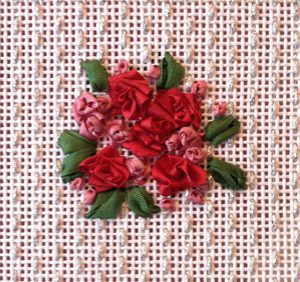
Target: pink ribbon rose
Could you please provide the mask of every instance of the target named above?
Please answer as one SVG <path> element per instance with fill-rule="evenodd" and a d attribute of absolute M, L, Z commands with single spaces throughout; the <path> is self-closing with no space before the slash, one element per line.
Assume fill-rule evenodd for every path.
<path fill-rule="evenodd" d="M 98 103 L 96 98 L 90 93 L 88 92 L 84 92 L 76 99 L 74 104 L 73 105 L 73 113 L 75 120 L 79 123 L 85 118 L 87 117 L 94 112 L 96 112 L 98 107 Z"/>
<path fill-rule="evenodd" d="M 110 141 L 113 145 L 119 146 L 124 142 L 130 139 L 130 134 L 127 127 L 125 122 L 121 120 L 116 120 L 109 122 L 107 125 L 107 135 Z"/>
<path fill-rule="evenodd" d="M 133 157 L 129 159 L 128 158 L 126 162 L 128 169 L 135 184 L 141 185 L 145 183 L 148 178 L 150 174 L 150 168 L 149 166 L 144 164 L 140 159 L 136 157 Z"/>
<path fill-rule="evenodd" d="M 197 81 L 199 82 L 194 82 L 191 89 L 191 92 L 197 96 L 198 98 L 203 99 L 206 94 L 207 90 L 208 87 L 206 82 L 204 81 Z"/>
<path fill-rule="evenodd" d="M 175 201 L 171 198 L 163 198 L 161 199 L 159 204 L 162 211 L 167 212 L 174 212 L 176 208 Z"/>
<path fill-rule="evenodd" d="M 179 150 L 181 146 L 181 143 L 179 138 L 178 133 L 174 133 L 174 135 L 173 133 L 165 143 L 168 152 L 175 152 Z"/>
<path fill-rule="evenodd" d="M 114 71 L 114 75 L 122 74 L 123 73 L 128 72 L 129 68 L 129 64 L 128 63 L 125 59 L 121 59 L 117 65 L 115 66 Z"/>
<path fill-rule="evenodd" d="M 88 189 L 84 192 L 83 201 L 84 204 L 89 205 L 93 204 L 95 200 L 97 194 L 95 190 L 91 188 Z"/>
<path fill-rule="evenodd" d="M 222 102 L 214 106 L 212 111 L 215 117 L 216 116 L 221 116 L 226 114 L 227 108 L 227 104 L 226 102 Z"/>
<path fill-rule="evenodd" d="M 160 67 L 156 65 L 152 65 L 150 68 L 150 70 L 144 75 L 151 80 L 158 80 L 160 76 Z"/>
<path fill-rule="evenodd" d="M 206 159 L 207 155 L 207 152 L 197 147 L 189 147 L 191 148 L 187 148 L 185 152 L 184 157 L 185 158 L 196 164 L 198 164 L 202 162 Z"/>
<path fill-rule="evenodd" d="M 104 131 L 105 121 L 104 117 L 98 110 L 98 103 L 96 98 L 91 94 L 87 92 L 84 92 L 76 99 L 73 108 L 73 113 L 76 121 L 78 122 L 80 134 L 88 139 L 95 140 L 99 139 L 102 135 Z"/>
<path fill-rule="evenodd" d="M 97 96 L 98 109 L 99 110 L 97 111 L 106 116 L 110 116 L 110 112 L 112 108 L 112 105 L 110 96 L 106 94 Z"/>
<path fill-rule="evenodd" d="M 181 128 L 178 134 L 180 141 L 183 147 L 189 147 L 194 146 L 196 147 L 201 146 L 202 142 L 201 141 L 201 134 L 193 129 L 192 127 L 185 127 Z"/>
<path fill-rule="evenodd" d="M 192 189 L 189 193 L 188 199 L 191 203 L 199 205 L 203 205 L 204 203 L 204 196 L 203 192 L 199 191 L 201 190 L 196 189 Z"/>
<path fill-rule="evenodd" d="M 83 190 L 85 186 L 85 179 L 81 177 L 77 177 L 79 178 L 74 179 L 71 183 L 70 185 L 71 189 L 76 190 Z"/>
<path fill-rule="evenodd" d="M 95 112 L 89 116 L 84 119 L 80 124 L 80 128 L 79 130 L 80 134 L 88 139 L 92 140 L 96 140 L 100 138 L 103 134 L 105 129 L 105 119 L 103 115 L 101 113 Z"/>
<path fill-rule="evenodd" d="M 200 147 L 202 143 L 201 138 L 202 135 L 191 127 L 182 127 L 178 133 L 173 133 L 165 143 L 168 152 L 181 156 L 185 153 L 186 149 L 190 147 Z"/>

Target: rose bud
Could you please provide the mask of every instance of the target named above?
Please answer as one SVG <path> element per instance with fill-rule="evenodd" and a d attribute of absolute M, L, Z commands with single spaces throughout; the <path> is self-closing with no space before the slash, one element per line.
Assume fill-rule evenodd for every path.
<path fill-rule="evenodd" d="M 130 134 L 126 125 L 124 121 L 120 120 L 115 120 L 113 121 L 112 121 L 107 124 L 107 135 L 111 143 L 117 146 L 119 146 L 124 142 L 130 139 Z"/>
<path fill-rule="evenodd" d="M 152 65 L 150 68 L 150 70 L 144 75 L 148 78 L 152 80 L 158 80 L 160 76 L 160 67 L 156 65 Z"/>
<path fill-rule="evenodd" d="M 161 199 L 159 204 L 162 211 L 167 212 L 174 212 L 176 209 L 176 205 L 175 201 L 171 198 L 163 198 Z"/>
<path fill-rule="evenodd" d="M 87 139 L 94 140 L 98 139 L 103 135 L 105 127 L 105 122 L 106 122 L 105 118 L 101 113 L 97 112 L 96 112 L 94 113 L 93 113 L 89 116 L 85 117 L 80 124 L 80 128 L 79 130 L 81 135 L 87 138 Z"/>
<path fill-rule="evenodd" d="M 208 86 L 206 82 L 204 81 L 197 81 L 199 82 L 194 82 L 191 88 L 191 92 L 196 95 L 198 96 L 196 97 L 203 99 L 206 94 Z"/>
<path fill-rule="evenodd" d="M 104 131 L 105 119 L 103 115 L 98 111 L 98 103 L 96 98 L 91 94 L 87 92 L 84 92 L 76 99 L 73 105 L 73 114 L 75 119 L 79 125 L 79 130 L 81 135 L 82 135 L 88 139 L 93 140 L 99 139 L 102 135 Z"/>
<path fill-rule="evenodd" d="M 150 168 L 149 166 L 144 164 L 140 159 L 136 157 L 129 158 L 126 162 L 128 169 L 135 184 L 141 185 L 145 183 L 148 178 L 150 174 Z"/>
<path fill-rule="evenodd" d="M 178 135 L 181 143 L 186 149 L 186 147 L 197 146 L 201 146 L 202 142 L 201 141 L 201 134 L 193 129 L 192 127 L 184 127 L 182 128 L 181 128 Z"/>
<path fill-rule="evenodd" d="M 90 188 L 84 192 L 83 201 L 84 204 L 89 205 L 93 204 L 93 203 L 95 200 L 97 194 L 95 190 L 91 188 Z"/>
<path fill-rule="evenodd" d="M 199 189 L 195 188 L 193 189 L 189 192 L 189 194 L 188 199 L 191 203 L 199 205 L 203 205 L 204 203 L 204 195 L 202 191 Z"/>
<path fill-rule="evenodd" d="M 79 123 L 85 118 L 93 113 L 97 111 L 98 105 L 97 100 L 91 93 L 87 92 L 83 92 L 79 97 L 77 97 L 73 105 L 73 113 L 75 120 Z"/>
<path fill-rule="evenodd" d="M 207 152 L 197 147 L 189 147 L 191 148 L 187 148 L 185 152 L 184 157 L 185 158 L 196 164 L 202 163 L 206 158 L 207 156 Z"/>
<path fill-rule="evenodd" d="M 218 104 L 213 107 L 212 111 L 214 115 L 214 116 L 218 117 L 216 116 L 221 116 L 226 114 L 227 108 L 227 104 L 226 102 L 222 102 Z"/>
<path fill-rule="evenodd" d="M 105 115 L 109 114 L 109 111 L 110 113 L 112 107 L 111 98 L 110 99 L 109 95 L 105 94 L 104 95 L 101 93 L 102 94 L 97 97 L 98 108 L 98 112 L 99 112 Z"/>
<path fill-rule="evenodd" d="M 129 64 L 128 63 L 125 59 L 121 59 L 117 65 L 115 66 L 114 70 L 114 74 L 116 75 L 128 72 L 129 68 Z"/>
<path fill-rule="evenodd" d="M 79 178 L 74 179 L 71 183 L 70 185 L 71 189 L 76 190 L 83 190 L 85 186 L 85 179 L 81 177 L 77 177 Z"/>
<path fill-rule="evenodd" d="M 181 145 L 179 137 L 177 133 L 173 133 L 165 143 L 168 152 L 174 152 L 180 149 Z"/>

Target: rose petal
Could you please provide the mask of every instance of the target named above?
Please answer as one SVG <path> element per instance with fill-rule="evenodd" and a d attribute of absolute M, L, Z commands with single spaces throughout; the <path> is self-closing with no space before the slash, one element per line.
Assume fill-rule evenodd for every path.
<path fill-rule="evenodd" d="M 202 169 L 189 161 L 181 157 L 166 154 L 159 158 L 155 163 L 152 169 L 152 174 L 154 179 L 158 182 L 159 192 L 161 195 L 166 196 L 174 195 L 178 192 L 184 190 L 188 188 L 199 186 L 207 182 L 206 172 Z"/>
<path fill-rule="evenodd" d="M 148 82 L 134 69 L 130 71 L 109 78 L 109 94 L 112 100 L 113 110 L 114 114 L 122 114 L 126 119 L 130 120 L 134 120 L 138 119 L 144 115 L 151 101 L 153 93 L 152 89 L 149 87 Z"/>
<path fill-rule="evenodd" d="M 202 117 L 199 105 L 199 102 L 196 101 L 195 95 L 186 93 L 181 93 L 178 88 L 173 88 L 169 90 L 159 90 L 156 96 L 155 103 L 167 112 L 171 116 L 175 123 L 177 128 L 185 126 L 190 126 L 191 124 L 194 128 L 198 129 L 200 125 L 201 117 Z"/>

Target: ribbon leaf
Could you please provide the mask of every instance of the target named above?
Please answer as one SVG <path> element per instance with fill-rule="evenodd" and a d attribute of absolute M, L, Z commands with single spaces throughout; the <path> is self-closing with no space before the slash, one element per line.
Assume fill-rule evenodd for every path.
<path fill-rule="evenodd" d="M 127 194 L 128 198 L 128 205 L 130 209 L 131 210 L 137 215 L 144 218 L 149 217 L 153 214 L 158 213 L 160 212 L 160 208 L 158 206 L 154 205 L 154 202 L 152 196 L 146 191 L 144 187 L 134 186 L 129 189 Z"/>
<path fill-rule="evenodd" d="M 70 182 L 76 178 L 81 176 L 82 174 L 79 170 L 79 166 L 82 161 L 87 158 L 95 154 L 97 149 L 93 148 L 88 148 L 72 153 L 65 157 L 62 166 L 62 179 L 64 183 L 66 183 Z"/>
<path fill-rule="evenodd" d="M 169 52 L 166 52 L 165 57 L 161 60 L 160 65 L 160 70 L 161 72 L 159 80 L 157 82 L 157 88 L 160 89 L 169 89 L 173 87 L 178 87 L 184 77 L 185 71 L 183 66 L 175 60 Z"/>
<path fill-rule="evenodd" d="M 207 166 L 207 170 L 212 176 L 216 182 L 220 183 L 223 188 L 228 189 L 238 190 L 242 190 L 246 189 L 246 178 L 245 174 L 243 170 L 237 166 L 231 164 L 221 160 L 217 158 L 213 158 L 208 161 Z"/>
<path fill-rule="evenodd" d="M 96 200 L 92 206 L 90 211 L 86 214 L 86 218 L 93 219 L 112 219 L 116 218 L 126 197 L 126 190 L 124 189 L 114 189 L 108 191 L 102 192 L 97 194 L 97 196 Z"/>
<path fill-rule="evenodd" d="M 105 67 L 101 64 L 99 60 L 88 60 L 90 61 L 85 61 L 81 63 L 82 68 L 87 72 L 87 74 L 88 78 L 93 90 L 93 92 L 99 92 L 106 91 L 108 88 L 108 74 Z"/>
<path fill-rule="evenodd" d="M 59 138 L 59 145 L 62 149 L 65 154 L 70 154 L 64 158 L 62 166 L 62 179 L 64 183 L 70 182 L 76 178 L 81 176 L 83 174 L 79 170 L 79 164 L 85 159 L 90 156 L 94 155 L 96 152 L 97 142 L 92 141 L 87 139 L 80 135 L 77 131 L 71 130 L 64 130 L 61 134 Z"/>
<path fill-rule="evenodd" d="M 73 153 L 82 149 L 92 148 L 96 148 L 97 144 L 97 142 L 89 140 L 80 135 L 78 131 L 72 130 L 64 130 L 61 134 L 59 138 L 58 144 L 62 149 L 65 154 L 69 154 Z"/>
<path fill-rule="evenodd" d="M 231 115 L 227 116 L 221 116 L 210 122 L 205 126 L 205 139 L 211 141 L 212 145 L 217 145 L 235 135 L 239 132 L 240 126 L 240 122 Z"/>

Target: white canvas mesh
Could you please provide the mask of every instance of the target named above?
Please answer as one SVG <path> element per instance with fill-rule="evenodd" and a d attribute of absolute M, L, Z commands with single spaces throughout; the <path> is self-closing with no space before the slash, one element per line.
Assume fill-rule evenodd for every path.
<path fill-rule="evenodd" d="M 300 109 L 298 100 L 299 84 L 299 58 L 300 38 L 298 1 L 150 1 L 74 1 L 17 1 L 1 0 L 1 131 L 2 183 L 0 191 L 1 205 L 0 256 L 1 281 L 274 281 L 299 281 L 300 264 L 300 231 L 299 211 L 300 191 L 298 175 L 300 167 L 298 149 L 300 145 L 299 124 Z M 206 205 L 199 207 L 186 203 L 184 194 L 178 195 L 179 209 L 170 216 L 161 214 L 149 220 L 138 219 L 124 207 L 123 215 L 118 219 L 106 222 L 85 220 L 81 197 L 61 182 L 59 172 L 63 155 L 57 145 L 57 138 L 62 130 L 76 128 L 71 111 L 72 103 L 82 90 L 86 90 L 87 79 L 80 69 L 80 62 L 85 59 L 101 58 L 109 69 L 124 57 L 143 71 L 160 59 L 167 49 L 185 64 L 187 71 L 186 89 L 193 79 L 206 79 L 211 87 L 206 101 L 204 117 L 205 123 L 211 118 L 210 105 L 216 101 L 227 100 L 233 113 L 242 123 L 242 132 L 230 142 L 212 150 L 215 154 L 242 167 L 248 174 L 248 191 L 234 194 L 213 184 L 206 198 Z M 155 193 L 155 183 L 149 183 L 146 188 Z"/>

